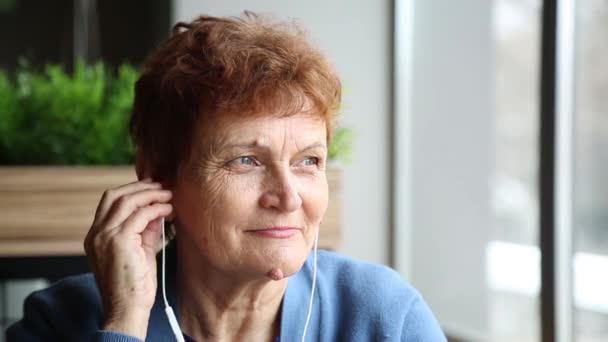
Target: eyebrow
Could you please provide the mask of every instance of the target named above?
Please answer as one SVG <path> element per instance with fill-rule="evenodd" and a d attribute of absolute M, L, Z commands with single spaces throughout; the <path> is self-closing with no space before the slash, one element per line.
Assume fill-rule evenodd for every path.
<path fill-rule="evenodd" d="M 226 148 L 231 149 L 229 148 L 251 149 L 258 148 L 265 149 L 269 149 L 268 145 L 264 145 L 258 144 L 255 140 L 254 142 L 242 144 L 234 144 L 226 146 Z M 309 145 L 304 148 L 300 149 L 300 151 L 304 151 L 317 148 L 327 149 L 327 145 L 321 142 L 316 142 Z"/>

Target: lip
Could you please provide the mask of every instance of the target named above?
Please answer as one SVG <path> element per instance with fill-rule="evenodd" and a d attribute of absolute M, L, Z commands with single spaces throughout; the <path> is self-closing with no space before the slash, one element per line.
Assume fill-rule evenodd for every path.
<path fill-rule="evenodd" d="M 259 237 L 267 238 L 282 239 L 287 239 L 293 236 L 297 233 L 299 229 L 294 227 L 269 227 L 267 228 L 251 230 L 245 232 L 253 234 Z"/>

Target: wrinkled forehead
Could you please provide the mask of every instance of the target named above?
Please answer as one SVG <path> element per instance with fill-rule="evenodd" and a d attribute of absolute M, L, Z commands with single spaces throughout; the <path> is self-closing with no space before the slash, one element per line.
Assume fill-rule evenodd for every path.
<path fill-rule="evenodd" d="M 215 154 L 231 144 L 251 144 L 255 143 L 269 145 L 279 140 L 294 145 L 300 145 L 309 143 L 313 140 L 328 143 L 330 138 L 332 123 L 328 122 L 330 118 L 327 111 L 323 111 L 323 106 L 314 102 L 299 89 L 295 88 L 285 88 L 272 91 L 259 92 L 256 100 L 226 102 L 223 106 L 213 106 L 207 110 L 202 107 L 193 131 L 191 151 L 197 156 Z"/>
<path fill-rule="evenodd" d="M 327 124 L 322 116 L 307 112 L 287 115 L 272 114 L 249 116 L 243 116 L 235 114 L 226 114 L 207 121 L 200 122 L 195 132 L 193 142 L 196 148 L 200 148 L 204 152 L 217 152 L 229 146 L 238 145 L 272 146 L 274 144 L 284 144 L 296 147 L 319 142 L 327 144 Z"/>

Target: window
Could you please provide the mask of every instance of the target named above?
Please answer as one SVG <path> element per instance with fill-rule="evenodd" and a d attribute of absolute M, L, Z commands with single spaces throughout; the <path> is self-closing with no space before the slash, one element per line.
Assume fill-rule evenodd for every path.
<path fill-rule="evenodd" d="M 608 98 L 608 47 L 606 43 L 608 32 L 608 2 L 595 0 L 577 2 L 576 59 L 575 103 L 573 204 L 574 208 L 574 293 L 575 317 L 574 334 L 577 341 L 587 341 L 592 342 L 605 340 L 608 335 L 608 260 Z"/>
<path fill-rule="evenodd" d="M 405 0 L 396 2 L 396 62 L 395 230 L 395 260 L 398 269 L 423 293 L 449 337 L 466 341 L 541 341 L 541 253 L 539 243 L 539 165 L 542 0 L 503 0 L 449 3 L 437 0 Z M 574 109 L 573 176 L 565 181 L 572 184 L 573 225 L 572 282 L 573 334 L 576 341 L 600 342 L 608 336 L 608 273 L 608 229 L 608 67 L 606 37 L 608 30 L 608 2 L 596 0 L 576 3 L 574 49 L 575 63 L 566 66 L 576 76 L 573 87 Z"/>

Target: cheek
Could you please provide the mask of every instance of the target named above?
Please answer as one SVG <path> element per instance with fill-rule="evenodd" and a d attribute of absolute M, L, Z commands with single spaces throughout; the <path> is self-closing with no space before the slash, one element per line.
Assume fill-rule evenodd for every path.
<path fill-rule="evenodd" d="M 216 210 L 224 204 L 226 195 L 226 191 L 230 184 L 228 178 L 224 172 L 215 175 L 211 177 L 208 177 L 201 182 L 200 190 L 199 195 L 200 205 L 206 209 Z"/>
<path fill-rule="evenodd" d="M 261 181 L 254 175 L 227 175 L 223 181 L 220 188 L 216 189 L 216 197 L 218 205 L 217 209 L 239 211 L 246 209 L 250 209 L 260 191 Z"/>
<path fill-rule="evenodd" d="M 197 177 L 188 182 L 181 185 L 180 189 L 178 213 L 182 222 L 196 235 L 207 235 L 203 232 L 208 230 L 210 226 L 218 224 L 217 219 L 222 217 L 224 212 L 230 209 L 224 207 L 230 204 L 227 194 L 230 188 L 230 184 L 226 176 L 219 174 L 203 177 Z"/>
<path fill-rule="evenodd" d="M 248 217 L 251 211 L 254 210 L 253 206 L 257 203 L 256 199 L 259 192 L 259 181 L 253 177 L 249 177 L 241 175 L 233 175 L 227 174 L 221 178 L 211 183 L 205 191 L 209 194 L 206 200 L 207 214 L 212 218 L 211 222 L 216 229 L 226 229 L 230 227 L 240 226 L 243 217 Z M 205 197 L 205 192 L 200 195 Z"/>
<path fill-rule="evenodd" d="M 316 224 L 320 222 L 324 215 L 328 205 L 328 185 L 324 173 L 322 176 L 312 179 L 307 179 L 300 184 L 304 185 L 301 188 L 300 195 L 302 199 L 302 205 L 305 213 L 309 221 Z"/>

